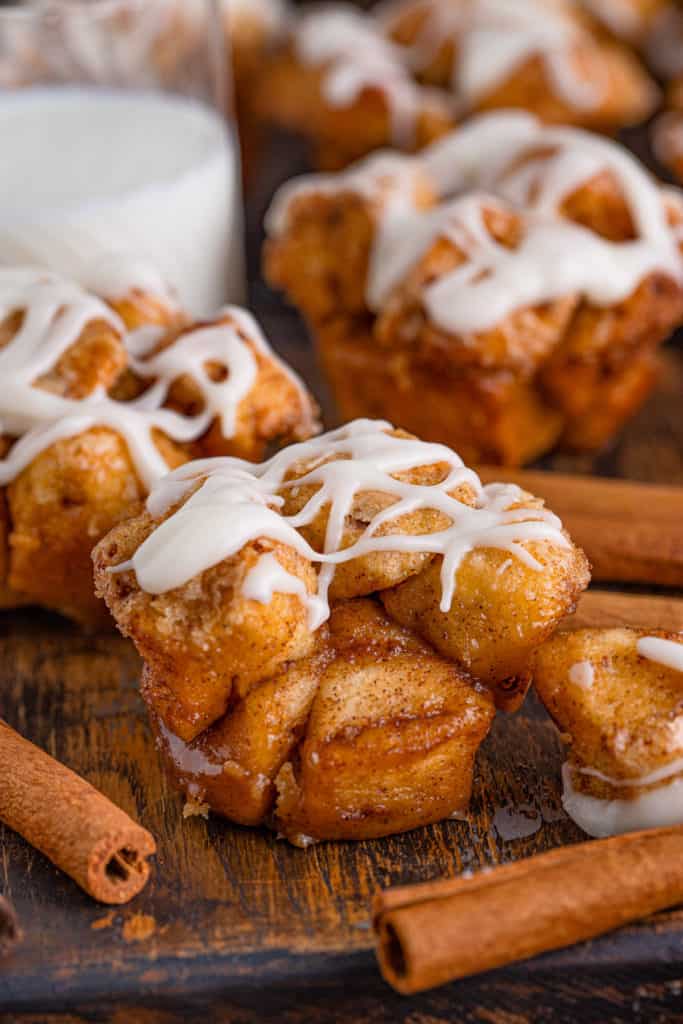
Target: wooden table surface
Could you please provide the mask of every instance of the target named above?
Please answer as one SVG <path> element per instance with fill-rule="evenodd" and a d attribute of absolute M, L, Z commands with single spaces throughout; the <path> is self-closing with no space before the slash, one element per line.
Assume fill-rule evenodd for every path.
<path fill-rule="evenodd" d="M 230 1024 L 364 1021 L 391 1024 L 568 1022 L 683 1021 L 683 912 L 666 914 L 603 939 L 409 999 L 398 997 L 382 982 L 375 965 L 368 922 L 369 898 L 377 885 L 426 880 L 521 857 L 583 837 L 561 810 L 559 775 L 561 749 L 553 727 L 533 698 L 513 717 L 500 716 L 481 751 L 469 820 L 448 822 L 377 842 L 320 844 L 302 852 L 267 832 L 240 828 L 217 818 L 182 820 L 183 801 L 162 775 L 137 689 L 140 662 L 129 644 L 114 634 L 86 637 L 56 617 L 26 610 L 0 617 L 0 716 L 83 775 L 147 826 L 157 836 L 159 851 L 151 884 L 129 907 L 111 910 L 94 904 L 74 884 L 13 833 L 0 829 L 0 888 L 14 903 L 26 932 L 22 946 L 0 966 L 0 1021 L 160 1023 L 181 1021 L 226 1022 Z M 612 448 L 593 459 L 556 458 L 547 462 L 559 468 L 683 484 L 683 349 L 672 344 L 660 390 Z M 300 323 L 257 279 L 258 224 L 263 198 L 283 174 L 282 149 L 274 144 L 250 210 L 252 303 L 273 343 L 308 380 L 321 398 L 329 420 L 333 417 Z"/>

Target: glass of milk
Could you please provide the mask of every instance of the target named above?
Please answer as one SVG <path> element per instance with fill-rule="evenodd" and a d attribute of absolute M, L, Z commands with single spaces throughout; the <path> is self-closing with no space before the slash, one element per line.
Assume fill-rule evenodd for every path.
<path fill-rule="evenodd" d="M 176 294 L 182 306 L 195 316 L 210 315 L 226 302 L 244 298 L 242 207 L 238 144 L 231 115 L 225 1 L 215 0 L 35 0 L 0 7 L 0 137 L 3 141 L 0 165 L 0 264 L 39 264 L 76 279 L 104 296 L 115 297 L 136 286 L 154 291 L 162 285 Z"/>

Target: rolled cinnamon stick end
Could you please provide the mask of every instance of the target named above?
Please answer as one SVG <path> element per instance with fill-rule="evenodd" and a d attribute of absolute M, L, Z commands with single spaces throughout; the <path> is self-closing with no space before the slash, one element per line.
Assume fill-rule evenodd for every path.
<path fill-rule="evenodd" d="M 21 932 L 14 909 L 4 897 L 0 896 L 0 957 L 7 955 L 21 938 Z"/>
<path fill-rule="evenodd" d="M 148 858 L 155 853 L 156 845 L 153 836 L 86 781 L 23 738 L 0 719 L 0 819 L 20 834 L 81 886 L 91 896 L 102 903 L 119 904 L 127 902 L 140 892 L 148 880 L 150 869 Z"/>
<path fill-rule="evenodd" d="M 679 869 L 683 846 L 683 828 L 670 828 L 645 831 L 567 847 L 465 878 L 379 891 L 374 902 L 374 925 L 378 941 L 377 954 L 383 977 L 400 993 L 409 994 L 589 939 L 683 901 L 683 872 Z"/>

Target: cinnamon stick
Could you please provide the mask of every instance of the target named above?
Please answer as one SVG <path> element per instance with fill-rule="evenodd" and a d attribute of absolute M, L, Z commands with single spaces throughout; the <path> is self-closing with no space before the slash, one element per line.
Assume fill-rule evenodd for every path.
<path fill-rule="evenodd" d="M 629 627 L 676 632 L 683 632 L 683 599 L 664 596 L 627 594 L 615 591 L 589 590 L 581 596 L 576 612 L 562 623 L 562 629 Z"/>
<path fill-rule="evenodd" d="M 0 957 L 4 956 L 11 951 L 11 950 L 21 938 L 21 933 L 14 909 L 4 897 L 0 896 Z"/>
<path fill-rule="evenodd" d="M 574 541 L 586 551 L 593 568 L 593 578 L 598 580 L 642 582 L 676 586 L 683 586 L 683 487 L 647 484 L 587 476 L 512 470 L 496 467 L 481 467 L 478 471 L 484 482 L 501 481 L 516 483 L 524 489 L 544 499 L 549 507 L 560 517 Z"/>
<path fill-rule="evenodd" d="M 69 875 L 93 898 L 104 903 L 118 904 L 127 902 L 143 888 L 149 876 L 150 866 L 147 859 L 156 852 L 153 836 L 85 780 L 16 733 L 0 719 L 0 818 Z"/>
<path fill-rule="evenodd" d="M 670 828 L 645 831 L 566 847 L 464 878 L 379 891 L 373 904 L 374 925 L 378 941 L 377 954 L 383 976 L 399 993 L 410 994 L 594 937 L 655 912 L 683 902 L 683 873 L 679 867 L 683 848 L 683 828 Z"/>

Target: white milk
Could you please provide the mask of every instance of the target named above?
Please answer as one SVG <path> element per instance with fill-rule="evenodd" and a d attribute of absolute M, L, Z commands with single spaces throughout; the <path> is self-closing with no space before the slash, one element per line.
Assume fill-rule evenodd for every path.
<path fill-rule="evenodd" d="M 146 264 L 153 266 L 192 314 L 210 314 L 226 302 L 244 299 L 241 198 L 237 148 L 219 115 L 190 99 L 153 92 L 119 92 L 71 87 L 43 87 L 0 93 L 0 137 L 3 141 L 0 165 L 0 264 L 42 264 L 112 298 L 132 284 L 151 281 L 140 269 Z"/>

